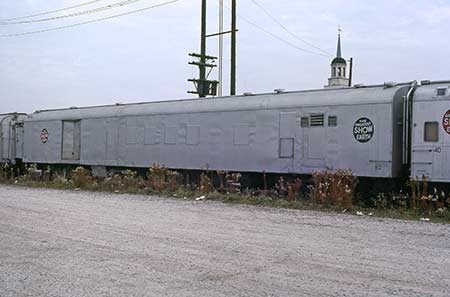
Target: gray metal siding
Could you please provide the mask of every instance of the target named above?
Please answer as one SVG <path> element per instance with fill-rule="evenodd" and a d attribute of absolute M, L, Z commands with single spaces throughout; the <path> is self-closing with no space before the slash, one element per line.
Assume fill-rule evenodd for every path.
<path fill-rule="evenodd" d="M 429 181 L 436 182 L 450 182 L 450 135 L 444 130 L 443 123 L 443 117 L 450 109 L 450 93 L 445 96 L 436 96 L 436 92 L 438 88 L 450 86 L 450 82 L 443 84 L 435 84 L 419 87 L 414 97 L 413 107 L 412 130 L 412 154 L 411 177 L 415 179 L 421 179 L 424 175 Z M 424 136 L 424 126 L 425 122 L 438 122 L 438 132 L 439 140 L 436 142 L 426 142 Z"/>
<path fill-rule="evenodd" d="M 81 133 L 80 129 L 81 129 L 80 121 L 62 121 L 62 160 L 80 160 L 80 143 Z"/>
<path fill-rule="evenodd" d="M 381 88 L 297 93 L 236 98 L 193 100 L 197 105 L 187 101 L 112 107 L 104 107 L 81 110 L 68 110 L 44 112 L 32 115 L 25 123 L 26 137 L 25 161 L 43 163 L 78 163 L 78 160 L 61 160 L 62 121 L 81 119 L 80 164 L 108 166 L 148 167 L 153 163 L 163 164 L 171 168 L 202 169 L 253 172 L 299 173 L 308 174 L 320 169 L 352 169 L 357 176 L 391 177 L 393 165 L 392 155 L 393 139 L 393 100 L 395 94 L 401 87 L 387 89 Z M 353 132 L 354 123 L 360 118 L 370 118 L 375 128 L 374 136 L 368 143 L 356 142 Z M 301 127 L 301 117 L 323 114 L 323 126 Z M 49 130 L 49 141 L 44 145 L 38 136 L 44 128 Z M 337 116 L 337 126 L 329 127 L 327 121 L 329 115 Z"/>
<path fill-rule="evenodd" d="M 14 163 L 17 157 L 17 149 L 20 157 L 22 145 L 22 139 L 16 139 L 17 135 L 16 128 L 17 123 L 22 120 L 25 116 L 24 114 L 15 113 L 11 114 L 0 115 L 0 162 L 9 162 Z"/>
<path fill-rule="evenodd" d="M 333 114 L 338 115 L 339 123 L 337 127 L 318 127 L 300 128 L 299 123 L 299 115 L 310 112 L 306 110 L 280 112 L 279 110 L 248 112 L 195 114 L 179 116 L 159 116 L 95 119 L 82 120 L 81 164 L 118 166 L 147 167 L 154 163 L 163 164 L 172 168 L 202 169 L 207 167 L 212 170 L 220 169 L 232 171 L 256 171 L 302 173 L 310 173 L 319 169 L 332 168 L 351 169 L 359 176 L 391 176 L 391 140 L 389 124 L 391 106 L 386 104 L 373 106 L 369 105 L 356 111 L 352 108 L 344 107 L 334 109 Z M 74 163 L 60 158 L 62 122 L 36 122 L 34 128 L 28 121 L 26 137 L 33 140 L 33 150 L 28 146 L 26 162 L 63 163 Z M 387 115 L 373 120 L 375 125 L 380 131 L 372 141 L 366 144 L 357 143 L 352 135 L 353 123 L 357 118 L 373 113 L 373 108 L 377 112 Z M 152 124 L 159 123 L 157 131 L 159 141 L 145 142 L 142 136 L 127 136 L 130 130 L 126 123 L 130 121 L 137 121 L 147 127 L 146 123 Z M 184 134 L 188 126 L 199 133 L 199 138 L 188 142 Z M 49 143 L 40 143 L 39 134 L 44 127 L 49 130 Z M 167 125 L 177 137 L 171 137 L 169 142 L 164 141 Z M 375 167 L 373 161 L 383 161 L 382 168 Z M 318 135 L 325 135 L 326 139 L 321 136 L 316 140 L 310 140 Z M 280 127 L 280 113 L 284 118 Z M 143 130 L 136 127 L 135 131 Z M 308 139 L 303 138 L 308 134 Z"/>
<path fill-rule="evenodd" d="M 19 124 L 21 125 L 16 125 L 16 139 L 15 158 L 18 159 L 23 159 L 24 153 L 24 131 L 23 124 Z"/>

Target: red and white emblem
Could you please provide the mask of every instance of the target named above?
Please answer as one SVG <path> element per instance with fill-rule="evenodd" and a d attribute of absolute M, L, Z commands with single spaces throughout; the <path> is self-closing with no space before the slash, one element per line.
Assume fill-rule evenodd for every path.
<path fill-rule="evenodd" d="M 43 143 L 47 143 L 49 138 L 49 134 L 47 129 L 43 129 L 41 132 L 40 138 L 42 142 Z"/>
<path fill-rule="evenodd" d="M 446 133 L 450 134 L 450 110 L 448 110 L 444 116 L 443 119 L 443 127 L 446 132 Z"/>

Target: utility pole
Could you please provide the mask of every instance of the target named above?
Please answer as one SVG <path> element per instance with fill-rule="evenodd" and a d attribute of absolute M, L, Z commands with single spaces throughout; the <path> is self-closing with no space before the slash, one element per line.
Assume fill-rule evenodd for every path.
<path fill-rule="evenodd" d="M 352 86 L 353 74 L 353 58 L 350 58 L 349 67 L 350 65 L 349 74 L 349 85 L 347 86 L 351 87 Z"/>
<path fill-rule="evenodd" d="M 222 34 L 220 35 L 219 36 L 219 64 L 218 68 L 219 74 L 218 78 L 219 82 L 218 95 L 221 96 L 223 95 L 223 60 L 224 54 L 223 56 L 224 35 Z M 219 32 L 223 32 L 224 28 L 224 0 L 219 0 Z"/>
<path fill-rule="evenodd" d="M 204 82 L 206 78 L 206 68 L 204 64 L 206 64 L 206 34 L 207 4 L 207 0 L 202 0 L 201 21 L 201 52 L 200 63 L 203 65 L 199 65 L 200 75 L 200 79 L 199 86 L 201 90 L 204 90 Z M 204 97 L 204 95 L 202 91 L 199 95 L 200 97 Z"/>
<path fill-rule="evenodd" d="M 216 67 L 216 65 L 211 63 L 207 63 L 207 60 L 215 60 L 218 58 L 211 56 L 207 56 L 206 54 L 207 32 L 206 34 L 207 26 L 207 0 L 202 0 L 201 17 L 201 45 L 200 54 L 193 53 L 189 54 L 191 57 L 198 58 L 199 62 L 195 61 L 188 63 L 191 65 L 195 65 L 199 67 L 199 79 L 190 79 L 187 81 L 193 82 L 195 87 L 196 87 L 196 91 L 190 91 L 187 93 L 198 94 L 200 98 L 205 97 L 209 95 L 215 96 L 217 93 L 217 89 L 218 81 L 212 81 L 207 79 L 206 69 Z"/>
<path fill-rule="evenodd" d="M 232 0 L 232 9 L 231 30 L 231 74 L 230 81 L 231 79 L 230 91 L 230 95 L 232 96 L 236 95 L 236 46 L 237 18 L 237 11 L 236 0 Z"/>
<path fill-rule="evenodd" d="M 212 96 L 216 96 L 219 82 L 214 80 L 208 80 L 208 77 L 214 67 L 218 65 L 213 64 L 216 57 L 206 55 L 207 38 L 219 36 L 219 53 L 220 57 L 219 64 L 219 77 L 222 81 L 223 61 L 223 35 L 227 34 L 231 34 L 231 52 L 230 95 L 232 96 L 236 95 L 236 47 L 237 17 L 237 13 L 236 0 L 232 0 L 232 10 L 231 31 L 223 31 L 223 0 L 220 0 L 219 26 L 220 32 L 207 35 L 207 0 L 202 0 L 201 23 L 201 45 L 200 54 L 193 53 L 189 54 L 190 56 L 199 59 L 188 64 L 195 65 L 199 67 L 199 79 L 189 79 L 188 81 L 193 82 L 196 89 L 195 91 L 190 91 L 187 93 L 197 94 L 201 97 Z M 207 68 L 211 69 L 207 74 Z M 212 63 L 207 61 L 212 60 Z M 223 83 L 220 87 L 222 88 Z"/>

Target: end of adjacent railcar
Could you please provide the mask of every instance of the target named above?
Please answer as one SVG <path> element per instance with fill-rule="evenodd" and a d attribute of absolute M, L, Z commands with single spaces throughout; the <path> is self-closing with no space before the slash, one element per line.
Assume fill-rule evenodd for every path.
<path fill-rule="evenodd" d="M 411 123 L 412 127 L 411 154 L 412 154 L 411 167 L 411 178 L 416 179 L 425 179 L 431 182 L 446 183 L 450 183 L 450 81 L 440 81 L 436 82 L 428 81 L 423 81 L 415 93 L 413 99 L 413 106 Z"/>
<path fill-rule="evenodd" d="M 22 113 L 9 113 L 0 115 L 0 163 L 15 164 L 17 160 L 21 158 L 20 152 L 22 151 L 23 147 L 23 137 L 21 137 L 23 134 L 23 126 L 22 122 L 26 115 Z"/>

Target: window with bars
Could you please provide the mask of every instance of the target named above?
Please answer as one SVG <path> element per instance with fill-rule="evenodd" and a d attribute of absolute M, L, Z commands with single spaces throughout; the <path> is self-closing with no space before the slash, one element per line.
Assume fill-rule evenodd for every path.
<path fill-rule="evenodd" d="M 328 119 L 328 126 L 331 127 L 336 127 L 337 125 L 337 116 L 329 116 Z"/>
<path fill-rule="evenodd" d="M 301 127 L 309 127 L 309 117 L 301 117 Z"/>

